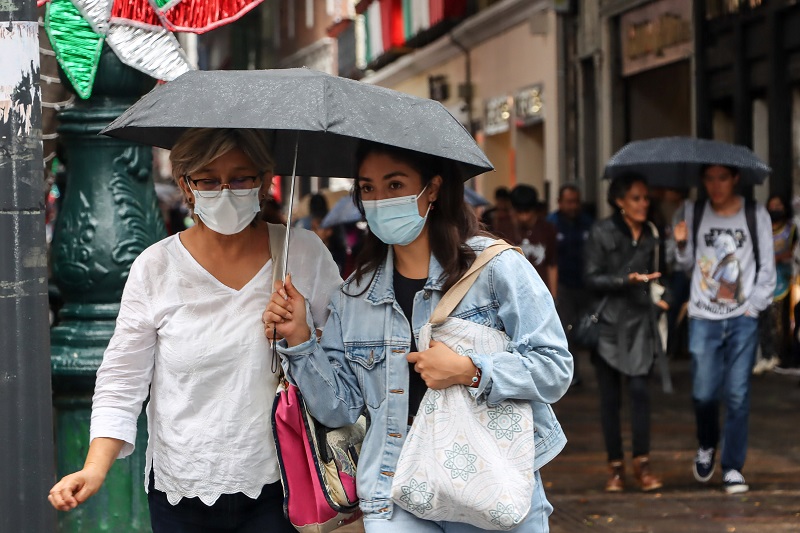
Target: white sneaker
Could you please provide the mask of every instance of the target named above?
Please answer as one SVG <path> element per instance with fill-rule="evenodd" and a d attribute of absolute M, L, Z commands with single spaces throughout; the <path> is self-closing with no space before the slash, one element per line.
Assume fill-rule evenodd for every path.
<path fill-rule="evenodd" d="M 773 371 L 780 363 L 780 359 L 776 356 L 774 356 L 767 360 L 767 366 L 766 370 L 769 371 Z"/>
<path fill-rule="evenodd" d="M 723 478 L 724 489 L 727 494 L 740 494 L 749 491 L 749 487 L 746 483 L 745 479 L 741 473 L 738 470 L 732 469 L 725 472 Z"/>

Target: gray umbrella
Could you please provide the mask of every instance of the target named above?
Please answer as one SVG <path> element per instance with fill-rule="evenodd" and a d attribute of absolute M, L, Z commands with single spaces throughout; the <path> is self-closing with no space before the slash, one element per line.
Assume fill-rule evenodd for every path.
<path fill-rule="evenodd" d="M 383 88 L 302 68 L 253 71 L 189 71 L 171 82 L 154 88 L 101 132 L 110 136 L 169 149 L 186 128 L 249 128 L 273 130 L 275 134 L 274 155 L 276 159 L 276 174 L 292 175 L 296 145 L 298 149 L 296 174 L 302 176 L 351 177 L 354 171 L 358 140 L 374 141 L 452 160 L 459 164 L 466 178 L 494 169 L 467 130 L 438 102 Z"/>
<path fill-rule="evenodd" d="M 660 187 L 687 188 L 697 185 L 702 166 L 712 164 L 735 167 L 739 170 L 742 183 L 748 185 L 761 184 L 771 172 L 771 168 L 746 147 L 720 141 L 687 137 L 663 137 L 628 143 L 610 158 L 605 167 L 605 178 L 611 179 L 625 172 L 635 172 L 644 175 L 650 186 Z"/>
<path fill-rule="evenodd" d="M 438 102 L 408 95 L 388 89 L 303 68 L 253 71 L 189 71 L 169 83 L 155 87 L 101 132 L 105 135 L 169 149 L 187 128 L 247 128 L 268 130 L 274 135 L 273 152 L 276 174 L 292 176 L 283 268 L 276 270 L 276 276 L 283 279 L 288 262 L 288 246 L 296 176 L 352 177 L 355 170 L 355 155 L 361 140 L 373 141 L 451 160 L 461 168 L 464 179 L 493 169 L 492 165 L 463 126 Z"/>

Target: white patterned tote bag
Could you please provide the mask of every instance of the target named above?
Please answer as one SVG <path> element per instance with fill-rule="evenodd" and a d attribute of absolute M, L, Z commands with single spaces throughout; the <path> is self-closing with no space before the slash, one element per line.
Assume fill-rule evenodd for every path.
<path fill-rule="evenodd" d="M 530 402 L 522 400 L 506 400 L 497 405 L 478 404 L 466 387 L 458 385 L 441 390 L 427 390 L 400 454 L 392 486 L 392 498 L 395 504 L 418 517 L 429 520 L 467 523 L 486 530 L 508 530 L 517 527 L 529 513 L 534 487 L 534 422 Z M 477 258 L 472 267 L 442 299 L 426 325 L 419 332 L 419 350 L 428 349 L 431 337 L 464 356 L 474 353 L 490 354 L 510 350 L 510 339 L 504 332 L 465 320 L 448 316 L 464 296 L 485 264 L 497 254 L 512 247 L 502 241 L 495 241 Z"/>

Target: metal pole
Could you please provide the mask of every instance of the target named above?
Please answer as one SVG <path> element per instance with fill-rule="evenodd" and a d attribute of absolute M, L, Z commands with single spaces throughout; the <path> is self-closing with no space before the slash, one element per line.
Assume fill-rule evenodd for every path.
<path fill-rule="evenodd" d="M 51 532 L 55 530 L 55 512 L 47 501 L 47 494 L 54 481 L 53 422 L 51 390 L 47 276 L 47 259 L 44 224 L 44 204 L 38 26 L 35 0 L 16 0 L 11 2 L 0 0 L 0 531 Z"/>

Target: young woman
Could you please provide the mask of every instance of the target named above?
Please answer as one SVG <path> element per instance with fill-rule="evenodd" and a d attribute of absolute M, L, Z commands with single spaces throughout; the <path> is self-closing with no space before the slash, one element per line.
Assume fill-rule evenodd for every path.
<path fill-rule="evenodd" d="M 323 423 L 336 428 L 354 422 L 365 409 L 371 422 L 359 456 L 358 489 L 367 532 L 471 532 L 480 530 L 470 525 L 424 521 L 392 504 L 390 493 L 395 466 L 410 425 L 426 388 L 470 387 L 477 400 L 493 403 L 510 398 L 531 400 L 536 424 L 536 487 L 530 513 L 513 532 L 548 532 L 548 517 L 552 509 L 545 496 L 538 470 L 560 452 L 566 440 L 550 406 L 568 390 L 574 364 L 548 289 L 525 258 L 515 252 L 502 253 L 489 263 L 452 315 L 504 330 L 513 340 L 509 352 L 459 355 L 435 341 L 427 351 L 417 352 L 417 335 L 444 293 L 459 279 L 490 239 L 480 234 L 474 214 L 463 202 L 463 181 L 453 165 L 440 159 L 385 146 L 365 144 L 359 153 L 354 198 L 371 228 L 354 274 L 333 298 L 323 336 L 319 340 L 307 324 L 304 297 L 290 279 L 273 297 L 264 315 L 268 337 L 276 332 L 286 339 L 278 346 L 289 376 L 306 394 L 310 411 Z"/>
<path fill-rule="evenodd" d="M 618 492 L 624 490 L 624 464 L 620 421 L 622 378 L 626 379 L 630 397 L 634 477 L 642 490 L 649 491 L 659 489 L 663 482 L 651 472 L 649 460 L 650 442 L 650 415 L 648 381 L 656 353 L 661 345 L 656 327 L 656 306 L 666 311 L 669 306 L 664 300 L 655 305 L 651 298 L 648 284 L 660 276 L 658 265 L 654 265 L 656 249 L 660 244 L 647 223 L 649 200 L 647 187 L 643 177 L 636 174 L 626 174 L 615 178 L 609 187 L 608 202 L 615 211 L 612 216 L 596 223 L 591 230 L 585 247 L 584 279 L 586 286 L 601 298 L 608 297 L 599 319 L 600 340 L 592 358 L 596 372 L 600 395 L 601 421 L 608 458 L 609 477 L 605 485 L 607 492 Z"/>
<path fill-rule="evenodd" d="M 153 533 L 247 532 L 252 531 L 295 532 L 283 514 L 283 497 L 269 419 L 279 378 L 271 370 L 271 350 L 263 333 L 262 314 L 269 300 L 272 275 L 268 227 L 259 217 L 259 203 L 267 197 L 273 167 L 267 137 L 257 130 L 199 129 L 187 131 L 176 143 L 170 155 L 174 177 L 195 217 L 196 226 L 150 246 L 133 262 L 123 295 L 116 328 L 98 371 L 92 409 L 90 446 L 83 470 L 63 477 L 50 491 L 49 500 L 56 509 L 66 511 L 76 507 L 98 491 L 115 459 L 131 455 L 136 441 L 137 419 L 148 393 L 148 442 L 145 480 Z M 290 264 L 298 286 L 309 293 L 312 324 L 319 326 L 325 322 L 330 295 L 341 285 L 337 267 L 321 242 L 309 231 L 297 229 L 292 232 Z"/>

